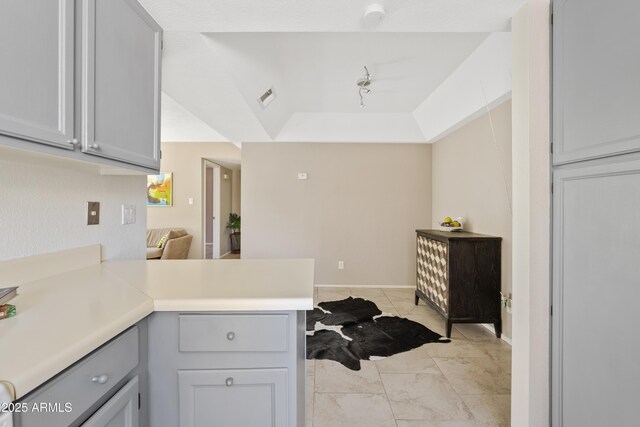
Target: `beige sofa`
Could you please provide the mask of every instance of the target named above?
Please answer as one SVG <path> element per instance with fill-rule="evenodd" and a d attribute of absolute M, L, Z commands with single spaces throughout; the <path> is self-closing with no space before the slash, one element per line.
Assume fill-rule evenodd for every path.
<path fill-rule="evenodd" d="M 186 229 L 180 228 L 156 228 L 147 230 L 147 259 L 187 259 L 193 236 L 187 233 Z M 166 237 L 163 247 L 158 247 L 159 242 L 166 234 Z"/>

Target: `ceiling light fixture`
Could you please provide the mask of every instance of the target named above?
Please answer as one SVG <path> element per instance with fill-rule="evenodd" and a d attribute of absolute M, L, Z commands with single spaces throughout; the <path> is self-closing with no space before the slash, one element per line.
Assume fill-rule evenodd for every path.
<path fill-rule="evenodd" d="M 364 23 L 368 26 L 374 26 L 380 23 L 384 18 L 386 14 L 385 8 L 382 4 L 374 3 L 367 6 L 364 11 L 362 19 Z"/>
<path fill-rule="evenodd" d="M 364 66 L 365 72 L 365 77 L 358 79 L 356 83 L 359 88 L 358 90 L 360 101 L 360 107 L 364 109 L 364 101 L 363 94 L 369 94 L 372 90 L 368 88 L 372 81 L 372 76 L 369 72 L 366 66 Z"/>
<path fill-rule="evenodd" d="M 269 88 L 265 93 L 261 95 L 258 99 L 259 104 L 264 108 L 266 108 L 274 99 L 275 98 L 275 94 L 272 88 Z"/>

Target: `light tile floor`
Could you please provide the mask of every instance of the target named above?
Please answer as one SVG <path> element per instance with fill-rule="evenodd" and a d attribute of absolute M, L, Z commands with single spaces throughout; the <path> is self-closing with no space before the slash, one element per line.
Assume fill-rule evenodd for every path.
<path fill-rule="evenodd" d="M 307 360 L 306 372 L 307 384 L 306 427 L 502 427 L 510 424 L 511 347 L 480 325 L 460 325 L 454 325 L 451 344 L 433 343 L 377 361 L 363 361 L 361 371 L 352 371 L 333 361 L 323 360 Z M 360 297 L 374 301 L 383 312 L 408 318 L 424 325 L 444 336 L 444 323 L 441 317 L 422 302 L 414 306 L 414 291 L 410 289 L 350 288 L 316 288 L 315 302 L 343 299 L 349 296 Z"/>

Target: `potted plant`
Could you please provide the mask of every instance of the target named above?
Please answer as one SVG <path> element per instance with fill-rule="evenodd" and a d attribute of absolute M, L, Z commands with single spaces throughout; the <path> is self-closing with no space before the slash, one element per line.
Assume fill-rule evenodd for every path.
<path fill-rule="evenodd" d="M 231 253 L 236 254 L 240 253 L 240 240 L 241 217 L 236 213 L 229 213 L 229 219 L 226 226 L 231 232 L 229 237 L 230 239 Z"/>

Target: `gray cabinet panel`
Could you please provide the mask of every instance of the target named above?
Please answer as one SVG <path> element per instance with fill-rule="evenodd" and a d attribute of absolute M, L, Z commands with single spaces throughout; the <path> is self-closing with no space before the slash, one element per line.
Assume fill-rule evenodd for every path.
<path fill-rule="evenodd" d="M 32 0 L 26 1 L 8 0 L 0 2 L 0 132 L 12 136 L 73 150 L 74 117 L 74 0 Z"/>
<path fill-rule="evenodd" d="M 33 411 L 17 414 L 21 422 L 17 424 L 22 427 L 65 426 L 70 425 L 79 415 L 88 410 L 98 401 L 107 394 L 137 366 L 139 361 L 139 340 L 138 327 L 135 326 L 92 354 L 85 358 L 53 380 L 22 399 L 23 402 L 68 403 L 72 404 L 73 412 L 37 412 Z"/>
<path fill-rule="evenodd" d="M 191 399 L 202 407 L 197 410 L 205 420 L 209 420 L 210 406 L 218 407 L 215 401 L 220 393 L 222 401 L 239 401 L 228 405 L 240 416 L 245 416 L 244 411 L 235 409 L 244 408 L 245 402 L 255 400 L 266 401 L 266 393 L 272 393 L 276 402 L 286 402 L 284 421 L 274 425 L 304 426 L 305 312 L 286 311 L 282 312 L 259 312 L 195 313 L 155 312 L 149 318 L 149 356 L 150 424 L 154 427 L 174 427 L 178 425 L 194 425 L 185 421 L 186 414 L 185 399 Z M 264 319 L 274 319 L 265 325 L 271 329 L 266 333 L 278 342 L 278 349 L 284 342 L 288 351 L 269 351 L 270 347 L 258 342 L 261 351 L 244 340 L 260 334 L 265 324 Z M 242 325 L 243 329 L 234 329 L 241 345 L 236 351 L 218 351 L 225 348 L 229 325 Z M 270 392 L 262 383 L 280 382 L 271 378 L 274 372 L 286 372 L 284 387 L 274 385 Z M 182 345 L 195 346 L 198 338 L 208 351 L 183 351 Z M 241 422 L 236 418 L 235 426 L 245 426 L 266 425 L 251 421 Z M 228 390 L 225 380 L 232 376 L 238 389 Z M 199 403 L 202 399 L 211 400 L 212 404 L 204 406 Z M 203 320 L 203 322 L 190 323 L 184 319 Z M 192 385 L 203 380 L 203 388 Z M 216 417 L 216 423 L 207 425 L 223 426 Z M 199 419 L 195 418 L 195 425 L 201 425 Z M 199 373 L 205 373 L 202 379 L 198 379 Z M 265 420 L 271 422 L 272 418 L 266 416 Z M 219 332 L 210 333 L 207 328 Z M 242 398 L 245 389 L 248 394 Z M 278 412 L 273 412 L 278 420 Z M 219 333 L 224 334 L 217 340 Z M 264 407 L 260 413 L 266 413 Z M 279 331 L 273 330 L 278 325 Z"/>
<path fill-rule="evenodd" d="M 288 336 L 285 332 L 289 329 L 288 322 L 289 316 L 285 314 L 240 315 L 210 314 L 183 314 L 179 316 L 180 329 L 179 334 L 180 338 L 179 347 L 180 351 L 185 352 L 211 351 L 234 352 L 286 352 L 288 348 Z"/>
<path fill-rule="evenodd" d="M 638 398 L 640 379 L 640 346 L 635 325 L 623 320 L 636 311 L 640 297 L 640 264 L 638 257 L 640 250 L 640 161 L 635 154 L 608 159 L 597 164 L 566 167 L 554 172 L 554 188 L 553 309 L 552 410 L 554 426 L 636 426 L 640 417 Z"/>
<path fill-rule="evenodd" d="M 82 23 L 82 83 L 83 89 L 82 128 L 82 149 L 86 153 L 156 169 L 160 166 L 160 92 L 161 28 L 135 0 L 83 0 Z"/>
<path fill-rule="evenodd" d="M 554 163 L 559 164 L 640 150 L 640 37 L 638 33 L 638 23 L 640 19 L 640 3 L 636 0 L 618 0 L 610 2 L 599 0 L 559 0 L 554 2 L 553 49 L 553 121 Z"/>
<path fill-rule="evenodd" d="M 239 426 L 266 427 L 287 426 L 287 369 L 239 369 L 237 370 L 196 370 L 178 371 L 179 385 L 180 427 L 235 427 Z"/>
<path fill-rule="evenodd" d="M 86 427 L 138 427 L 139 423 L 138 410 L 138 395 L 139 391 L 138 382 L 138 377 L 134 377 L 81 426 Z"/>

